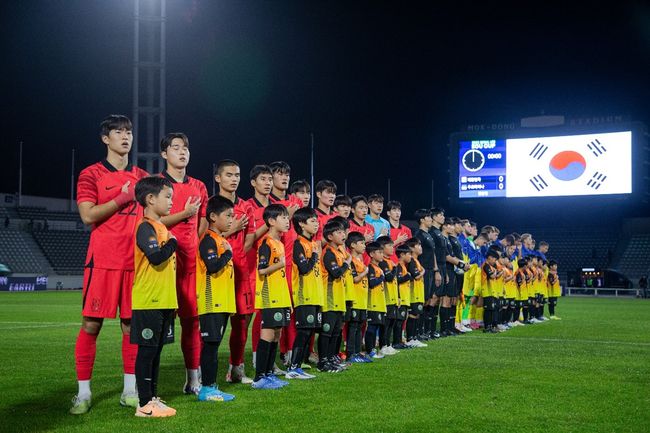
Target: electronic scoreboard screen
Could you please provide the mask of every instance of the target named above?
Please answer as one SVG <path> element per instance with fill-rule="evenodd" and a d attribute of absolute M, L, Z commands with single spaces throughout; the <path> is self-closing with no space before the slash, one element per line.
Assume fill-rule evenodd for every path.
<path fill-rule="evenodd" d="M 628 194 L 632 192 L 632 131 L 539 137 L 473 140 L 460 141 L 458 153 L 459 163 L 459 198 L 526 197 L 576 196 L 615 194 Z"/>

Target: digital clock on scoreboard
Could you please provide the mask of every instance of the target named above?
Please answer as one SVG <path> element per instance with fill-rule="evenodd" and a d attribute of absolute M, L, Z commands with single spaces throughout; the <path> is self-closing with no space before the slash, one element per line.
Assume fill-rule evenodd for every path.
<path fill-rule="evenodd" d="M 487 197 L 505 197 L 506 177 L 505 140 L 498 140 L 483 140 L 461 141 L 459 148 L 459 198 Z"/>

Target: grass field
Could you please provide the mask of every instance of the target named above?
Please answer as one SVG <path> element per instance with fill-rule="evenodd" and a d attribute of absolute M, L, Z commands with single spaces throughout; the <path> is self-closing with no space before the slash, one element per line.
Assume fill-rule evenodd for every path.
<path fill-rule="evenodd" d="M 166 346 L 163 355 L 159 392 L 179 414 L 171 419 L 145 420 L 133 417 L 133 410 L 118 406 L 122 383 L 119 327 L 116 321 L 107 322 L 100 338 L 93 380 L 93 408 L 89 414 L 75 418 L 67 413 L 71 398 L 76 392 L 73 351 L 79 321 L 81 294 L 72 292 L 0 293 L 0 328 L 3 338 L 0 354 L 1 432 L 192 432 L 367 432 L 546 432 L 650 432 L 650 302 L 640 300 L 576 298 L 562 299 L 557 313 L 565 320 L 517 328 L 499 335 L 472 334 L 433 342 L 427 348 L 411 350 L 370 364 L 353 365 L 349 371 L 334 375 L 321 375 L 315 380 L 292 384 L 279 391 L 256 391 L 247 386 L 225 384 L 223 367 L 219 375 L 221 389 L 236 394 L 235 402 L 203 405 L 180 392 L 185 374 L 179 344 Z M 220 366 L 227 366 L 227 343 L 220 352 Z"/>

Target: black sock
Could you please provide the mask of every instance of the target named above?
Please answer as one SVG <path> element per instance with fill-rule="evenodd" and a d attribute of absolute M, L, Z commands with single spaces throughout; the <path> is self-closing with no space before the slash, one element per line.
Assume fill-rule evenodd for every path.
<path fill-rule="evenodd" d="M 271 342 L 265 341 L 267 340 L 260 339 L 258 345 L 256 353 L 256 374 L 254 380 L 257 381 L 264 377 L 267 372 L 268 363 L 270 351 Z"/>
<path fill-rule="evenodd" d="M 200 356 L 201 378 L 202 385 L 207 386 L 215 386 L 217 382 L 218 362 L 218 349 L 221 342 L 211 342 L 203 341 Z"/>
<path fill-rule="evenodd" d="M 484 308 L 484 328 L 487 329 L 491 329 L 492 327 L 492 310 L 490 309 Z"/>
<path fill-rule="evenodd" d="M 450 329 L 453 330 L 455 329 L 456 319 L 456 305 L 452 305 L 450 309 Z"/>
<path fill-rule="evenodd" d="M 449 308 L 447 307 L 441 306 L 440 305 L 439 310 L 440 332 L 444 332 L 449 330 L 448 326 L 449 326 L 448 320 L 449 322 L 448 312 Z"/>
<path fill-rule="evenodd" d="M 365 349 L 368 354 L 375 348 L 376 338 L 378 327 L 378 325 L 369 324 L 367 327 L 365 335 Z M 380 331 L 380 333 L 383 337 L 383 331 Z"/>
<path fill-rule="evenodd" d="M 519 320 L 521 309 L 521 307 L 516 307 L 513 314 L 513 322 Z"/>
<path fill-rule="evenodd" d="M 362 339 L 362 332 L 363 322 L 360 322 L 356 328 L 356 330 L 354 338 L 354 343 L 356 352 L 358 355 L 361 351 Z"/>
<path fill-rule="evenodd" d="M 346 350 L 348 357 L 349 357 L 355 354 L 359 351 L 356 347 L 356 337 L 357 329 L 360 325 L 360 323 L 351 321 L 348 324 L 348 329 L 346 343 Z"/>
<path fill-rule="evenodd" d="M 144 407 L 154 396 L 152 387 L 153 379 L 153 364 L 158 352 L 158 347 L 146 346 L 139 346 L 136 358 L 135 371 L 138 390 L 139 403 L 140 407 Z"/>
<path fill-rule="evenodd" d="M 416 335 L 417 323 L 418 318 L 409 318 L 406 324 L 406 333 L 407 341 L 409 341 L 415 339 Z"/>
<path fill-rule="evenodd" d="M 339 330 L 337 334 L 332 336 L 331 340 L 330 341 L 329 356 L 332 357 L 336 356 L 339 354 L 340 342 L 342 337 L 341 336 L 341 331 Z"/>
<path fill-rule="evenodd" d="M 424 307 L 424 313 L 422 319 L 423 333 L 430 335 L 432 334 L 433 312 L 433 308 L 428 305 Z"/>
<path fill-rule="evenodd" d="M 326 336 L 321 333 L 318 338 L 318 349 L 319 361 L 322 362 L 326 361 L 330 357 L 329 352 L 330 342 L 331 336 Z"/>
<path fill-rule="evenodd" d="M 278 346 L 278 342 L 274 341 L 270 343 L 269 351 L 268 360 L 266 368 L 267 374 L 273 374 L 274 366 L 277 353 Z"/>
<path fill-rule="evenodd" d="M 549 313 L 551 316 L 555 316 L 555 299 L 552 299 L 550 303 L 549 301 Z"/>
<path fill-rule="evenodd" d="M 393 335 L 392 337 L 393 345 L 397 345 L 402 343 L 402 326 L 404 321 L 402 320 L 396 320 L 393 329 Z"/>
<path fill-rule="evenodd" d="M 388 322 L 387 326 L 385 328 L 384 337 L 383 342 L 380 338 L 380 348 L 386 346 L 390 345 L 390 340 L 392 337 L 395 324 L 396 320 L 394 319 L 389 319 Z"/>
<path fill-rule="evenodd" d="M 424 334 L 424 321 L 423 314 L 420 314 L 416 320 L 415 332 L 417 336 L 425 335 Z"/>
<path fill-rule="evenodd" d="M 543 317 L 544 315 L 544 304 L 540 304 L 540 317 Z"/>
<path fill-rule="evenodd" d="M 300 367 L 304 358 L 305 347 L 307 347 L 311 333 L 310 329 L 297 329 L 297 331 L 292 350 L 291 369 Z"/>
<path fill-rule="evenodd" d="M 431 332 L 435 334 L 437 327 L 438 316 L 441 309 L 440 305 L 436 305 L 432 308 L 431 319 Z M 442 319 L 441 321 L 441 325 L 440 329 L 442 332 Z"/>

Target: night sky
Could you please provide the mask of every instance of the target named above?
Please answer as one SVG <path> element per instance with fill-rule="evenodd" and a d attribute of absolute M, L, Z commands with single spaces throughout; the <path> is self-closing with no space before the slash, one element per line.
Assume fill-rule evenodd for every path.
<path fill-rule="evenodd" d="M 547 113 L 572 117 L 618 115 L 650 124 L 650 8 L 642 3 L 613 2 L 610 6 L 590 5 L 572 11 L 566 2 L 533 8 L 521 2 L 511 6 L 477 5 L 459 2 L 408 4 L 404 2 L 230 1 L 168 0 L 167 59 L 167 130 L 188 133 L 192 155 L 188 173 L 205 181 L 210 189 L 212 163 L 227 157 L 240 161 L 245 177 L 253 164 L 281 159 L 291 163 L 293 179 L 309 177 L 309 133 L 314 132 L 316 145 L 316 179 L 330 178 L 342 186 L 347 178 L 350 194 L 386 193 L 386 178 L 392 178 L 392 199 L 400 199 L 408 209 L 429 206 L 431 179 L 436 181 L 436 201 L 445 204 L 449 187 L 447 137 L 467 124 L 517 121 L 522 117 Z M 77 149 L 76 172 L 106 155 L 98 136 L 98 124 L 107 113 L 132 114 L 132 66 L 133 0 L 1 2 L 2 103 L 2 192 L 17 192 L 19 140 L 24 142 L 24 194 L 68 197 L 71 148 Z M 239 190 L 244 198 L 251 193 L 246 181 Z"/>

